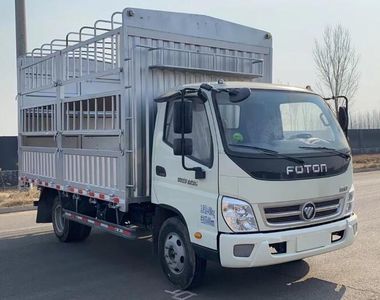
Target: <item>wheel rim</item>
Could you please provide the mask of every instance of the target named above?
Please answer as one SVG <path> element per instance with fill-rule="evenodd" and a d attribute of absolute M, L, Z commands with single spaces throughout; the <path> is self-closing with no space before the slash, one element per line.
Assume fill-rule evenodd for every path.
<path fill-rule="evenodd" d="M 56 229 L 59 233 L 63 233 L 64 229 L 64 225 L 65 221 L 63 217 L 63 212 L 62 207 L 59 203 L 55 208 L 54 213 L 54 217 L 55 221 Z"/>
<path fill-rule="evenodd" d="M 165 259 L 166 263 L 170 270 L 172 272 L 175 274 L 179 274 L 183 271 L 185 263 L 185 251 L 184 244 L 182 240 L 177 233 L 169 233 L 165 241 L 165 252 L 164 250 Z"/>

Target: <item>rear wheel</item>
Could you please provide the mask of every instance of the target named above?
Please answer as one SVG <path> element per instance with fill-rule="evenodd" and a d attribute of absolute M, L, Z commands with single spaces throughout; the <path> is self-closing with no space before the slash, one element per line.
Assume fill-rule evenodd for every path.
<path fill-rule="evenodd" d="M 67 242 L 82 241 L 86 239 L 89 235 L 91 231 L 91 227 L 74 222 L 64 218 L 63 215 L 63 207 L 60 198 L 56 195 L 52 209 L 52 220 L 54 232 L 58 239 L 62 242 Z"/>
<path fill-rule="evenodd" d="M 187 289 L 192 288 L 200 284 L 203 278 L 206 268 L 207 261 L 204 259 L 196 255 L 191 244 L 186 226 L 177 217 L 173 217 L 166 220 L 161 227 L 159 235 L 158 246 L 158 252 L 162 269 L 167 277 L 173 284 L 182 289 Z"/>

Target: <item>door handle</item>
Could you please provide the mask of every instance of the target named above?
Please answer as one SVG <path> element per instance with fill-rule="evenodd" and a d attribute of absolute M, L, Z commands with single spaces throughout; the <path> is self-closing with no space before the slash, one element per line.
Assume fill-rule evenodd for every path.
<path fill-rule="evenodd" d="M 163 177 L 166 177 L 166 171 L 164 167 L 160 166 L 156 166 L 156 175 Z"/>

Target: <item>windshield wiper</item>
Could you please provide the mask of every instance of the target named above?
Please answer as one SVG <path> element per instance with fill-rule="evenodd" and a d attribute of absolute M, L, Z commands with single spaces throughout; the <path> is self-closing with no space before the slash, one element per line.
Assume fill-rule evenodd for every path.
<path fill-rule="evenodd" d="M 305 146 L 301 146 L 298 148 L 302 149 L 315 150 L 321 150 L 321 151 L 325 150 L 330 151 L 346 159 L 349 159 L 351 156 L 347 153 L 342 152 L 332 148 L 326 147 L 321 147 Z"/>
<path fill-rule="evenodd" d="M 242 144 L 237 144 L 231 143 L 227 145 L 248 148 L 261 151 L 266 154 L 269 155 L 277 157 L 279 157 L 287 159 L 287 160 L 295 162 L 299 164 L 304 164 L 304 160 L 300 159 L 290 156 L 282 154 L 274 150 L 269 149 L 265 148 L 248 145 Z"/>

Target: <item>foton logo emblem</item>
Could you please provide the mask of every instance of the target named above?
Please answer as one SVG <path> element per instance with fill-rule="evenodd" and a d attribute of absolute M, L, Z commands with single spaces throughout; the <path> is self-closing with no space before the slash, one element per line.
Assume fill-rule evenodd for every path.
<path fill-rule="evenodd" d="M 315 164 L 311 165 L 307 165 L 293 166 L 288 166 L 286 167 L 286 171 L 287 175 L 289 175 L 293 173 L 298 174 L 314 174 L 327 173 L 327 165 L 325 164 Z"/>
<path fill-rule="evenodd" d="M 306 220 L 310 220 L 314 218 L 316 213 L 316 208 L 314 204 L 310 202 L 304 205 L 302 209 L 302 217 Z"/>

